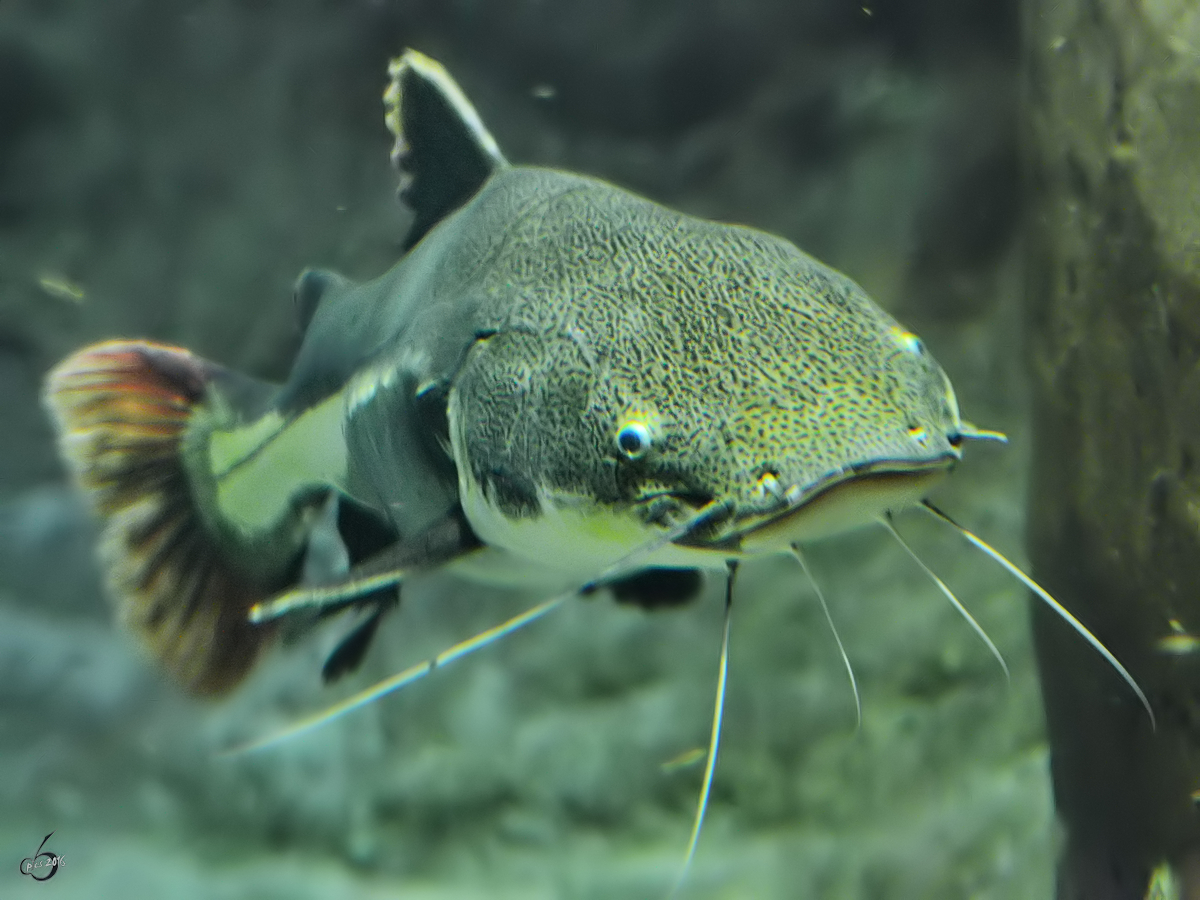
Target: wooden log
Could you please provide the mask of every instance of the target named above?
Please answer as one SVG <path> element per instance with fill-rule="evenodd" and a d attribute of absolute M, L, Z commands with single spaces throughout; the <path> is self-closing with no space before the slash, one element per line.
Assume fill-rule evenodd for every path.
<path fill-rule="evenodd" d="M 1179 885 L 1175 897 L 1200 897 L 1200 469 L 1200 5 L 1191 0 L 1026 0 L 1024 11 L 1027 172 L 1027 337 L 1032 358 L 1036 443 L 1028 535 L 1036 576 L 1095 632 L 1138 679 L 1158 713 L 1156 732 L 1134 696 L 1089 648 L 1041 608 L 1033 616 L 1042 677 L 1056 804 L 1067 835 L 1059 875 L 1059 900 L 1143 900 L 1155 870 L 1168 863 Z"/>

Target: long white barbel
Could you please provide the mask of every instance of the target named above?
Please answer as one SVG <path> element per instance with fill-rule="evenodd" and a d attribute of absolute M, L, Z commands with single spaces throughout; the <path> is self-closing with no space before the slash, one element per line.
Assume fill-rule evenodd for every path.
<path fill-rule="evenodd" d="M 801 566 L 803 572 L 817 596 L 826 620 L 832 632 L 851 685 L 856 709 L 856 730 L 862 727 L 862 708 L 860 694 L 857 682 L 850 659 L 838 632 L 822 589 L 813 576 L 802 553 L 797 545 L 793 544 L 791 548 L 792 554 Z"/>
<path fill-rule="evenodd" d="M 733 587 L 737 570 L 737 562 L 729 562 L 728 568 L 721 647 L 715 703 L 703 781 L 687 850 L 682 864 L 666 900 L 674 898 L 682 887 L 694 858 L 709 800 L 718 752 L 726 690 Z"/>
<path fill-rule="evenodd" d="M 1014 577 L 1032 591 L 1094 648 L 1115 670 L 1133 691 L 1148 714 L 1152 729 L 1156 731 L 1156 717 L 1150 702 L 1138 683 L 1123 665 L 1092 632 L 1058 601 L 1036 582 L 1002 554 L 928 501 L 922 501 L 921 505 L 930 514 L 954 528 L 974 546 L 999 564 Z"/>
<path fill-rule="evenodd" d="M 966 620 L 970 626 L 986 645 L 1001 667 L 1007 681 L 1011 681 L 1010 671 L 1000 651 L 982 627 L 939 576 L 921 559 L 897 531 L 891 521 L 890 514 L 880 518 L 880 523 L 888 530 L 909 556 L 938 587 Z"/>

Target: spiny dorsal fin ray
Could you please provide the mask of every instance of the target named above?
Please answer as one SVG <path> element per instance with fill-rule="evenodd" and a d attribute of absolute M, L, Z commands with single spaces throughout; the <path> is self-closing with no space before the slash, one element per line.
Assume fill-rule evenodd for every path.
<path fill-rule="evenodd" d="M 270 622 L 287 615 L 306 610 L 323 610 L 348 606 L 384 589 L 400 585 L 407 576 L 411 574 L 411 570 L 401 567 L 388 569 L 372 575 L 353 573 L 344 580 L 328 585 L 296 588 L 276 595 L 252 606 L 248 613 L 248 620 L 255 624 Z"/>
<path fill-rule="evenodd" d="M 401 176 L 399 195 L 415 215 L 405 242 L 405 249 L 411 248 L 441 219 L 467 201 L 497 169 L 508 166 L 496 142 L 463 92 L 440 64 L 411 48 L 389 64 L 390 83 L 384 94 L 387 126 L 395 138 L 391 159 Z"/>
<path fill-rule="evenodd" d="M 303 610 L 330 610 L 350 605 L 384 589 L 400 585 L 411 573 L 436 568 L 479 547 L 477 540 L 456 510 L 422 534 L 409 540 L 395 542 L 351 568 L 344 577 L 326 584 L 297 587 L 260 602 L 250 608 L 248 616 L 252 623 L 263 623 Z"/>

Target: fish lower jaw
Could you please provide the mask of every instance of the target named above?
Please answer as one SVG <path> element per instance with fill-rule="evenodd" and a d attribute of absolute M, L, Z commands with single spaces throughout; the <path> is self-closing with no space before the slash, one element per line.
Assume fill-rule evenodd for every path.
<path fill-rule="evenodd" d="M 791 511 L 745 530 L 740 540 L 742 556 L 756 556 L 789 551 L 792 546 L 824 539 L 877 522 L 889 512 L 897 512 L 916 505 L 925 498 L 930 490 L 950 472 L 950 466 L 917 471 L 880 473 L 856 477 L 828 488 Z"/>
<path fill-rule="evenodd" d="M 789 552 L 791 548 L 875 523 L 886 514 L 918 504 L 949 471 L 947 466 L 918 471 L 879 473 L 857 477 L 826 489 L 790 512 L 747 528 L 737 541 L 723 540 L 719 548 L 668 543 L 657 546 L 664 534 L 660 528 L 646 524 L 631 511 L 610 508 L 572 498 L 559 502 L 544 497 L 539 514 L 514 518 L 505 515 L 476 490 L 464 491 L 463 508 L 468 520 L 485 547 L 451 566 L 455 573 L 467 579 L 496 586 L 560 590 L 594 581 L 598 576 L 614 577 L 648 567 L 722 569 L 731 561 Z"/>

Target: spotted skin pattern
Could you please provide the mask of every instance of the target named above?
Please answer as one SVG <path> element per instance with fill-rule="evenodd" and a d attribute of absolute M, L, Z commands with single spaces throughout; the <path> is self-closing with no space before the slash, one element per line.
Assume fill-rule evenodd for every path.
<path fill-rule="evenodd" d="M 853 282 L 779 238 L 756 230 L 693 219 L 599 181 L 520 167 L 495 175 L 475 202 L 511 208 L 518 196 L 539 193 L 550 198 L 509 222 L 482 273 L 481 333 L 455 383 L 465 429 L 466 461 L 484 489 L 507 517 L 535 515 L 537 490 L 554 497 L 587 498 L 603 504 L 626 504 L 666 492 L 695 499 L 730 498 L 744 511 L 761 504 L 754 491 L 764 473 L 801 496 L 842 473 L 889 460 L 918 465 L 957 455 L 949 440 L 960 424 L 947 377 L 923 348 Z M 623 422 L 646 419 L 653 441 L 651 451 L 634 461 L 623 456 L 614 440 Z"/>

